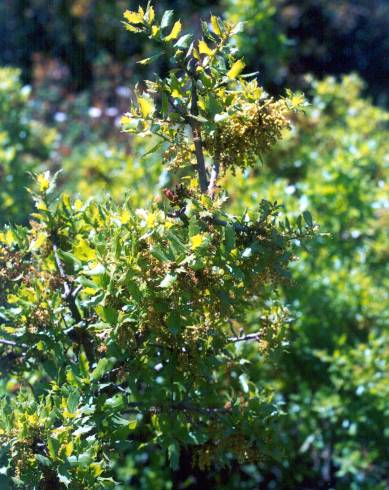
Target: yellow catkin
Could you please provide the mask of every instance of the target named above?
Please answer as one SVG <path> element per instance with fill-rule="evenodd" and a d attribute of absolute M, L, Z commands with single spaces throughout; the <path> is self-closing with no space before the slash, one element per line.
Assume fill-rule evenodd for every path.
<path fill-rule="evenodd" d="M 250 166 L 255 163 L 256 157 L 265 153 L 281 138 L 283 130 L 289 127 L 289 122 L 287 118 L 288 109 L 284 101 L 276 101 L 270 100 L 266 105 L 260 106 L 257 104 L 248 104 L 246 108 L 220 124 L 220 126 L 214 134 L 208 137 L 205 143 L 210 154 L 219 161 L 223 169 L 229 168 Z"/>

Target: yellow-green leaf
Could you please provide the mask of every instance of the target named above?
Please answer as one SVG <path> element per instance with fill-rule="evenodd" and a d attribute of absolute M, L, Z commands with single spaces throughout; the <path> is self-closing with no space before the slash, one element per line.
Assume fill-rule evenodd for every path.
<path fill-rule="evenodd" d="M 7 302 L 10 304 L 14 304 L 18 302 L 19 300 L 19 298 L 15 295 L 13 294 L 11 294 L 7 296 Z"/>
<path fill-rule="evenodd" d="M 8 231 L 2 232 L 0 234 L 0 242 L 4 243 L 7 245 L 12 245 L 14 242 L 14 235 L 12 231 L 10 230 L 6 230 Z"/>
<path fill-rule="evenodd" d="M 241 60 L 239 60 L 234 63 L 229 71 L 228 70 L 227 76 L 228 78 L 233 79 L 239 76 L 240 72 L 241 73 L 245 66 L 245 63 Z"/>
<path fill-rule="evenodd" d="M 219 36 L 222 34 L 221 31 L 219 24 L 218 18 L 215 16 L 211 16 L 211 23 L 214 33 Z"/>
<path fill-rule="evenodd" d="M 209 48 L 209 47 L 205 41 L 204 40 L 200 40 L 198 44 L 198 48 L 200 53 L 203 54 L 210 56 L 213 54 L 213 50 Z"/>
<path fill-rule="evenodd" d="M 85 239 L 81 238 L 79 238 L 78 242 L 74 249 L 74 254 L 78 259 L 83 260 L 92 260 L 96 258 L 96 254 L 95 250 L 91 248 L 88 244 Z"/>
<path fill-rule="evenodd" d="M 44 192 L 48 189 L 50 184 L 49 178 L 49 174 L 50 173 L 46 172 L 43 174 L 39 174 L 37 177 L 37 182 L 39 186 L 39 190 L 40 192 Z"/>
<path fill-rule="evenodd" d="M 204 240 L 204 239 L 203 235 L 199 234 L 195 234 L 197 235 L 192 236 L 190 240 L 191 242 L 191 246 L 192 250 L 194 250 L 198 248 L 203 244 Z"/>
<path fill-rule="evenodd" d="M 141 28 L 139 28 L 127 23 L 125 23 L 125 27 L 128 31 L 132 32 L 137 33 L 141 32 Z"/>
<path fill-rule="evenodd" d="M 125 209 L 120 213 L 119 218 L 122 224 L 128 224 L 131 218 L 131 214 L 128 209 Z"/>
<path fill-rule="evenodd" d="M 126 10 L 123 15 L 126 20 L 131 24 L 139 24 L 143 22 L 143 16 L 139 13 L 132 11 Z"/>
<path fill-rule="evenodd" d="M 138 103 L 143 117 L 145 118 L 149 116 L 150 114 L 154 112 L 154 105 L 150 99 L 148 98 L 142 97 L 138 97 Z"/>
<path fill-rule="evenodd" d="M 64 204 L 66 208 L 71 209 L 71 204 L 70 197 L 68 193 L 63 193 L 62 198 L 63 204 Z"/>
<path fill-rule="evenodd" d="M 48 211 L 48 209 L 46 203 L 42 200 L 38 200 L 40 201 L 36 202 L 36 208 L 39 210 L 44 211 Z"/>
<path fill-rule="evenodd" d="M 180 34 L 182 29 L 182 25 L 179 19 L 178 21 L 176 21 L 169 35 L 164 38 L 165 41 L 168 42 L 177 39 Z"/>
<path fill-rule="evenodd" d="M 47 233 L 45 232 L 40 232 L 36 237 L 31 243 L 29 249 L 30 251 L 34 251 L 39 250 L 46 241 L 47 237 Z"/>
<path fill-rule="evenodd" d="M 72 455 L 74 447 L 72 441 L 69 442 L 69 443 L 65 445 L 65 453 L 68 457 Z"/>

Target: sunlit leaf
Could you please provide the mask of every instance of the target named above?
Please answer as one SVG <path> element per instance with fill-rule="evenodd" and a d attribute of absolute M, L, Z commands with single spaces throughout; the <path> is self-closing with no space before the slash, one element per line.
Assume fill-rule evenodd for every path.
<path fill-rule="evenodd" d="M 238 77 L 243 70 L 245 66 L 245 63 L 241 60 L 237 60 L 232 66 L 228 72 L 227 75 L 228 78 L 233 79 Z"/>

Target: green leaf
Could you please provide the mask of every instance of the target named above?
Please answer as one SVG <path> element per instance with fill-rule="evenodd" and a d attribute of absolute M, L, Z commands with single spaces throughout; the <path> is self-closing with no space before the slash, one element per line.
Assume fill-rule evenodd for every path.
<path fill-rule="evenodd" d="M 99 380 L 106 372 L 110 370 L 116 361 L 116 359 L 114 358 L 103 358 L 98 361 L 98 362 L 96 367 L 91 374 L 91 378 L 94 382 L 95 381 Z"/>
<path fill-rule="evenodd" d="M 118 415 L 114 415 L 116 416 L 112 417 L 112 423 L 117 426 L 128 426 L 132 423 L 131 422 L 130 420 L 125 418 Z"/>
<path fill-rule="evenodd" d="M 301 232 L 302 226 L 302 219 L 301 215 L 299 215 L 296 220 L 297 226 Z"/>
<path fill-rule="evenodd" d="M 189 117 L 203 123 L 207 123 L 209 121 L 206 118 L 200 115 L 195 115 L 191 114 Z"/>
<path fill-rule="evenodd" d="M 148 65 L 160 58 L 163 53 L 159 53 L 152 56 L 141 60 L 137 62 L 138 64 L 143 65 Z"/>
<path fill-rule="evenodd" d="M 162 249 L 158 246 L 153 246 L 151 249 L 151 254 L 155 257 L 162 262 L 169 262 L 170 260 L 169 258 Z"/>
<path fill-rule="evenodd" d="M 128 290 L 131 295 L 132 298 L 136 301 L 141 301 L 143 297 L 139 289 L 139 285 L 134 281 L 130 279 L 126 280 L 128 281 L 126 285 Z"/>
<path fill-rule="evenodd" d="M 172 20 L 174 13 L 174 11 L 172 10 L 168 10 L 164 12 L 161 22 L 160 27 L 162 29 L 163 29 L 169 26 Z"/>
<path fill-rule="evenodd" d="M 151 154 L 155 152 L 163 145 L 164 141 L 160 141 L 150 149 L 141 155 L 141 157 L 142 159 Z"/>
<path fill-rule="evenodd" d="M 83 274 L 90 276 L 101 275 L 107 272 L 103 264 L 96 264 L 92 269 L 89 269 L 83 270 Z"/>
<path fill-rule="evenodd" d="M 36 454 L 35 456 L 38 462 L 42 465 L 46 467 L 50 467 L 52 464 L 50 460 L 50 459 L 45 456 L 40 454 Z"/>
<path fill-rule="evenodd" d="M 119 394 L 117 394 L 112 397 L 107 399 L 105 402 L 105 406 L 106 406 L 112 409 L 113 408 L 118 408 L 122 406 L 123 406 L 124 402 L 123 395 Z"/>
<path fill-rule="evenodd" d="M 231 252 L 231 250 L 235 247 L 236 239 L 235 231 L 233 226 L 228 224 L 225 228 L 225 246 L 227 253 Z"/>
<path fill-rule="evenodd" d="M 306 210 L 306 211 L 303 212 L 303 215 L 304 219 L 308 226 L 312 227 L 313 225 L 313 220 L 312 216 L 310 212 Z"/>
<path fill-rule="evenodd" d="M 81 266 L 81 261 L 72 254 L 72 253 L 60 250 L 59 253 L 60 257 L 64 260 L 65 263 L 70 264 L 75 264 L 79 266 Z"/>
<path fill-rule="evenodd" d="M 160 288 L 168 288 L 173 285 L 176 281 L 178 276 L 168 273 L 164 278 L 159 285 Z"/>
<path fill-rule="evenodd" d="M 87 466 L 92 463 L 93 460 L 91 454 L 87 451 L 83 453 L 80 453 L 78 456 L 74 455 L 68 457 L 67 460 L 70 464 L 72 467 L 79 466 L 83 467 Z"/>
<path fill-rule="evenodd" d="M 192 237 L 200 233 L 201 229 L 196 219 L 192 218 L 191 219 L 189 225 L 189 237 Z"/>
<path fill-rule="evenodd" d="M 58 440 L 49 436 L 47 441 L 47 445 L 50 458 L 54 460 L 58 457 L 57 456 L 59 450 L 60 444 Z"/>
<path fill-rule="evenodd" d="M 181 321 L 181 317 L 179 312 L 177 311 L 172 311 L 169 315 L 166 320 L 166 324 L 171 332 L 175 335 L 179 332 L 180 329 L 182 324 Z"/>
<path fill-rule="evenodd" d="M 170 463 L 170 467 L 171 467 L 173 471 L 177 470 L 179 466 L 180 448 L 178 444 L 177 443 L 173 443 L 168 446 L 168 456 Z"/>
<path fill-rule="evenodd" d="M 67 400 L 68 411 L 73 414 L 76 410 L 79 403 L 80 397 L 80 393 L 77 391 L 73 391 L 69 396 Z"/>
<path fill-rule="evenodd" d="M 185 35 L 181 36 L 178 40 L 174 45 L 174 47 L 179 48 L 187 48 L 189 45 L 194 35 L 188 34 Z"/>
<path fill-rule="evenodd" d="M 82 435 L 87 433 L 96 428 L 94 427 L 96 426 L 88 425 L 86 426 L 82 426 L 75 430 L 73 433 L 74 436 Z"/>
<path fill-rule="evenodd" d="M 95 309 L 96 313 L 105 321 L 111 325 L 116 325 L 118 318 L 119 312 L 110 306 L 106 306 L 98 305 Z"/>
<path fill-rule="evenodd" d="M 57 474 L 59 482 L 64 484 L 67 489 L 71 483 L 71 475 L 67 466 L 63 464 L 58 467 Z"/>
<path fill-rule="evenodd" d="M 176 255 L 185 254 L 187 253 L 187 248 L 185 244 L 181 242 L 181 240 L 172 231 L 168 231 L 166 234 L 168 239 L 172 246 L 174 254 Z"/>

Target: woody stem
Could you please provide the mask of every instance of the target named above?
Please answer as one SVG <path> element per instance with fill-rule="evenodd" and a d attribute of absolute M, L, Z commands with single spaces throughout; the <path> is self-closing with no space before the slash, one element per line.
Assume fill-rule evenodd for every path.
<path fill-rule="evenodd" d="M 201 193 L 206 193 L 208 188 L 207 176 L 206 171 L 201 132 L 201 127 L 200 122 L 195 118 L 199 115 L 198 104 L 198 99 L 196 86 L 196 82 L 195 78 L 192 78 L 191 97 L 191 106 L 190 115 L 195 117 L 190 117 L 190 124 L 192 132 L 196 158 L 197 164 L 197 168 L 199 179 Z"/>

